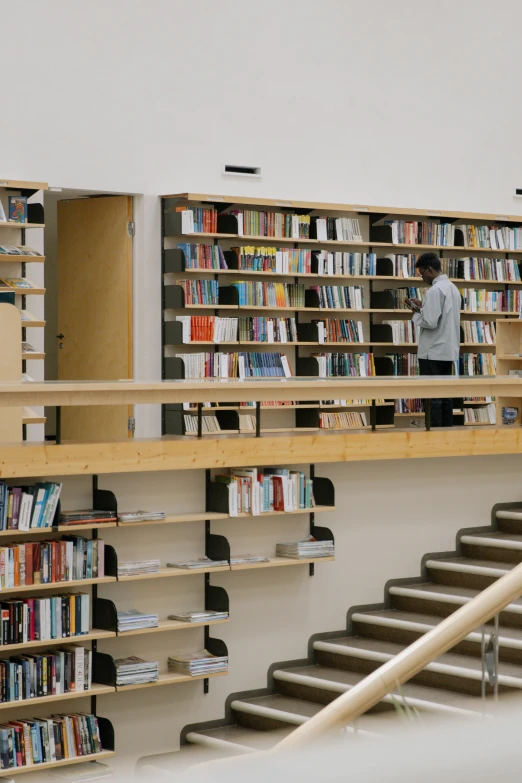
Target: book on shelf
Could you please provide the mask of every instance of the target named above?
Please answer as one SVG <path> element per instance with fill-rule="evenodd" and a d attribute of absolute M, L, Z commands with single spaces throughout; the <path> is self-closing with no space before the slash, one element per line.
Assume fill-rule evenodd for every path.
<path fill-rule="evenodd" d="M 270 562 L 270 558 L 266 556 L 258 556 L 247 554 L 242 555 L 237 555 L 231 556 L 230 563 L 231 566 L 238 565 L 243 565 Z"/>
<path fill-rule="evenodd" d="M 402 278 L 420 277 L 415 267 L 418 256 L 414 254 L 392 254 L 385 254 L 385 258 L 391 261 L 392 265 L 392 276 Z M 446 273 L 446 268 L 442 270 Z"/>
<path fill-rule="evenodd" d="M 470 407 L 464 407 L 464 420 L 465 424 L 472 424 L 477 423 L 494 425 L 496 422 L 496 409 L 494 404 L 476 408 Z M 518 412 L 517 408 L 513 409 L 516 411 L 515 418 L 516 419 Z"/>
<path fill-rule="evenodd" d="M 201 429 L 202 433 L 217 433 L 221 432 L 221 427 L 217 418 L 212 415 L 203 415 L 201 418 Z M 198 434 L 198 415 L 184 414 L 183 418 L 184 422 L 184 426 L 186 434 Z"/>
<path fill-rule="evenodd" d="M 473 257 L 466 258 L 446 259 L 442 259 L 442 269 L 450 278 L 454 278 L 471 281 L 521 282 L 519 262 L 514 259 L 504 259 L 492 257 L 477 258 Z"/>
<path fill-rule="evenodd" d="M 210 621 L 225 620 L 229 618 L 229 613 L 224 611 L 204 610 L 199 611 L 194 611 L 175 613 L 168 615 L 168 619 L 170 620 L 188 623 L 202 623 Z"/>
<path fill-rule="evenodd" d="M 20 291 L 29 290 L 36 288 L 34 284 L 25 278 L 15 277 L 10 277 L 6 278 L 0 278 L 0 286 L 6 287 Z"/>
<path fill-rule="evenodd" d="M 232 516 L 236 516 L 240 513 L 256 515 L 269 512 L 291 512 L 301 510 L 312 509 L 315 505 L 313 494 L 313 482 L 303 472 L 284 469 L 268 468 L 261 469 L 253 468 L 229 469 L 227 474 L 216 474 L 213 479 L 214 483 L 221 484 L 228 487 L 228 513 Z"/>
<path fill-rule="evenodd" d="M 396 414 L 407 414 L 424 413 L 424 404 L 423 400 L 419 399 L 399 399 L 395 401 L 395 405 L 394 410 Z"/>
<path fill-rule="evenodd" d="M 269 281 L 232 281 L 230 285 L 237 289 L 239 301 L 239 307 L 258 306 L 277 308 L 284 307 L 290 308 L 305 307 L 305 286 L 301 284 L 275 282 Z"/>
<path fill-rule="evenodd" d="M 329 342 L 358 343 L 364 342 L 364 333 L 362 321 L 347 320 L 343 319 L 327 319 L 313 319 L 311 323 L 317 325 L 318 342 L 321 343 Z"/>
<path fill-rule="evenodd" d="M 1 199 L 0 200 L 0 222 L 7 222 L 7 217 L 4 206 Z"/>
<path fill-rule="evenodd" d="M 176 316 L 175 320 L 182 324 L 182 340 L 183 344 L 199 342 L 211 342 L 218 343 L 237 342 L 238 338 L 238 325 L 239 319 L 235 318 L 212 316 Z"/>
<path fill-rule="evenodd" d="M 518 290 L 490 291 L 482 289 L 476 289 L 467 288 L 463 289 L 459 289 L 463 300 L 463 309 L 467 312 L 487 311 L 494 312 L 520 312 L 522 304 L 522 292 Z"/>
<path fill-rule="evenodd" d="M 337 353 L 319 354 L 313 353 L 310 357 L 316 359 L 318 366 L 318 375 L 323 378 L 330 377 L 366 377 L 375 376 L 375 367 L 373 354 L 369 353 Z"/>
<path fill-rule="evenodd" d="M 239 414 L 239 429 L 240 433 L 254 433 L 256 430 L 256 416 L 253 414 Z"/>
<path fill-rule="evenodd" d="M 418 355 L 413 353 L 386 353 L 385 355 L 393 364 L 393 376 L 417 376 L 420 374 L 419 367 Z"/>
<path fill-rule="evenodd" d="M 176 246 L 184 253 L 184 259 L 185 269 L 214 270 L 227 269 L 228 267 L 222 248 L 218 245 L 187 243 L 181 243 Z"/>
<path fill-rule="evenodd" d="M 320 308 L 339 309 L 349 309 L 360 310 L 364 309 L 364 286 L 329 286 L 313 286 L 309 289 L 317 293 Z"/>
<path fill-rule="evenodd" d="M 296 215 L 258 210 L 231 210 L 229 214 L 236 217 L 237 223 L 237 232 L 239 236 L 259 236 L 279 238 L 307 239 L 310 235 L 310 215 Z"/>
<path fill-rule="evenodd" d="M 58 504 L 62 487 L 62 483 L 49 482 L 39 483 L 33 486 L 13 487 L 8 487 L 4 482 L 0 482 L 0 530 L 17 530 L 26 531 L 37 528 L 44 529 L 52 527 Z"/>
<path fill-rule="evenodd" d="M 377 257 L 375 253 L 358 253 L 321 251 L 313 253 L 317 266 L 316 274 L 324 276 L 335 275 L 358 276 L 375 276 L 377 273 Z"/>
<path fill-rule="evenodd" d="M 311 236 L 321 241 L 355 241 L 362 242 L 362 235 L 358 218 L 353 218 L 325 216 L 315 217 L 311 218 Z"/>
<path fill-rule="evenodd" d="M 128 561 L 118 562 L 117 573 L 118 577 L 134 576 L 158 573 L 160 570 L 160 559 L 148 559 L 150 560 Z"/>
<path fill-rule="evenodd" d="M 118 521 L 123 523 L 134 522 L 159 521 L 166 518 L 166 513 L 162 511 L 153 512 L 141 510 L 136 511 L 120 512 L 118 514 Z"/>
<path fill-rule="evenodd" d="M 0 703 L 28 701 L 35 698 L 72 693 L 80 694 L 90 690 L 92 685 L 92 650 L 76 645 L 70 646 L 44 653 L 29 654 L 25 652 L 23 656 L 12 656 L 8 659 L 0 661 L 0 679 L 2 683 L 0 694 Z"/>
<path fill-rule="evenodd" d="M 123 658 L 118 658 L 114 660 L 116 671 L 116 686 L 135 685 L 156 682 L 159 677 L 159 665 L 157 661 L 148 661 L 136 656 L 131 656 Z"/>
<path fill-rule="evenodd" d="M 10 222 L 23 223 L 28 223 L 28 217 L 27 196 L 18 196 L 8 195 L 8 219 Z"/>
<path fill-rule="evenodd" d="M 98 720 L 94 714 L 61 714 L 46 718 L 40 718 L 12 720 L 8 723 L 0 726 L 0 769 L 14 769 L 34 765 L 35 769 L 41 764 L 94 755 L 103 751 Z"/>
<path fill-rule="evenodd" d="M 303 540 L 295 542 L 283 543 L 276 544 L 276 556 L 298 559 L 329 557 L 334 556 L 334 544 L 333 540 L 318 540 L 311 535 Z"/>
<path fill-rule="evenodd" d="M 393 344 L 410 343 L 418 343 L 418 326 L 410 320 L 406 321 L 392 320 L 384 320 L 382 323 L 391 327 Z"/>
<path fill-rule="evenodd" d="M 177 279 L 175 284 L 183 289 L 185 305 L 200 305 L 217 306 L 219 302 L 219 283 L 215 280 L 205 280 L 201 279 L 193 280 L 185 280 Z"/>
<path fill-rule="evenodd" d="M 292 373 L 286 355 L 280 353 L 262 352 L 250 352 L 228 353 L 218 352 L 212 353 L 207 352 L 203 353 L 177 354 L 175 358 L 181 358 L 185 365 L 185 379 L 267 377 L 291 377 Z"/>
<path fill-rule="evenodd" d="M 404 299 L 415 298 L 422 300 L 423 302 L 427 288 L 411 287 L 399 287 L 394 289 L 385 289 L 384 292 L 387 293 L 391 300 L 391 307 L 394 309 L 405 309 Z"/>
<path fill-rule="evenodd" d="M 117 627 L 118 633 L 124 633 L 127 631 L 139 630 L 149 628 L 158 627 L 159 622 L 157 614 L 149 614 L 143 613 L 135 609 L 124 611 L 117 610 Z"/>
<path fill-rule="evenodd" d="M 459 360 L 459 374 L 462 376 L 492 376 L 496 374 L 496 356 L 492 353 L 469 353 L 465 352 L 460 355 Z"/>
<path fill-rule="evenodd" d="M 36 353 L 36 349 L 28 342 L 24 341 L 22 343 L 22 352 L 25 353 Z"/>
<path fill-rule="evenodd" d="M 98 524 L 114 522 L 117 520 L 116 512 L 105 510 L 100 510 L 89 509 L 85 510 L 65 511 L 60 512 L 59 521 L 60 525 L 72 526 L 76 525 L 93 523 Z"/>
<path fill-rule="evenodd" d="M 496 342 L 495 322 L 479 321 L 473 321 L 463 320 L 461 323 L 465 343 L 480 343 L 494 346 Z"/>
<path fill-rule="evenodd" d="M 7 254 L 7 255 L 24 256 L 42 256 L 42 254 L 35 250 L 27 246 L 20 246 L 0 245 L 0 255 Z"/>
<path fill-rule="evenodd" d="M 519 410 L 518 407 L 510 406 L 503 406 L 502 409 L 502 425 L 513 425 L 517 422 Z M 495 423 L 495 419 L 494 421 L 491 423 Z"/>
<path fill-rule="evenodd" d="M 57 639 L 80 636 L 89 632 L 90 626 L 90 593 L 68 593 L 63 595 L 55 595 L 48 597 L 33 597 L 21 599 L 10 599 L 0 603 L 0 645 L 22 644 L 37 641 L 43 642 Z"/>
<path fill-rule="evenodd" d="M 294 317 L 287 318 L 271 317 L 257 317 L 241 316 L 239 319 L 239 339 L 242 341 L 250 341 L 272 343 L 298 342 L 296 322 Z"/>
<path fill-rule="evenodd" d="M 200 233 L 217 233 L 217 210 L 212 207 L 192 207 L 178 206 L 175 211 L 181 213 L 181 234 Z"/>
<path fill-rule="evenodd" d="M 312 270 L 312 251 L 303 249 L 277 248 L 246 246 L 231 248 L 237 254 L 239 265 L 239 270 L 262 272 L 271 272 L 277 274 L 310 274 Z"/>
<path fill-rule="evenodd" d="M 348 411 L 350 412 L 319 412 L 319 427 L 322 429 L 336 430 L 345 429 L 360 429 L 368 426 L 366 415 L 364 412 Z"/>
<path fill-rule="evenodd" d="M 60 540 L 36 542 L 28 542 L 0 547 L 0 589 L 8 589 L 24 586 L 55 583 L 61 583 L 104 576 L 104 543 L 102 539 L 91 540 L 78 536 L 67 536 Z"/>
<path fill-rule="evenodd" d="M 199 570 L 209 568 L 228 566 L 229 564 L 228 560 L 213 560 L 205 556 L 195 560 L 190 560 L 167 563 L 167 568 L 173 568 L 191 570 Z"/>
<path fill-rule="evenodd" d="M 169 656 L 168 661 L 168 671 L 192 676 L 205 675 L 220 672 L 228 671 L 228 656 L 216 656 L 206 650 L 202 650 L 188 655 L 183 655 Z"/>

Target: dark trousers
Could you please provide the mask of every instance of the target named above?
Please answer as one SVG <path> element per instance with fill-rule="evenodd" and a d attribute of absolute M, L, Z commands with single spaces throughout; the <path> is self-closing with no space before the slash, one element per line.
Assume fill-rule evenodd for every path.
<path fill-rule="evenodd" d="M 431 412 L 430 423 L 431 427 L 449 427 L 453 426 L 453 398 L 431 398 Z M 429 375 L 434 376 L 443 376 L 452 375 L 454 362 L 450 361 L 423 359 L 419 358 L 419 369 L 420 375 L 425 376 Z M 426 400 L 425 402 L 425 411 L 426 409 Z"/>

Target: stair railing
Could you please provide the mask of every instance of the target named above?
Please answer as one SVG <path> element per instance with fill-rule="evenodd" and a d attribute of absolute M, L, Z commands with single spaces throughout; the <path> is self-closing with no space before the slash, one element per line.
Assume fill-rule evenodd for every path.
<path fill-rule="evenodd" d="M 487 680 L 493 687 L 496 699 L 498 695 L 498 615 L 509 603 L 522 595 L 522 562 L 443 620 L 438 625 L 362 680 L 347 692 L 337 698 L 278 744 L 273 750 L 304 746 L 332 731 L 354 723 L 360 716 L 418 673 L 428 664 L 438 658 L 461 641 L 471 632 L 482 626 L 481 658 L 482 662 L 482 694 L 485 699 Z M 493 633 L 487 643 L 484 624 L 495 617 Z"/>

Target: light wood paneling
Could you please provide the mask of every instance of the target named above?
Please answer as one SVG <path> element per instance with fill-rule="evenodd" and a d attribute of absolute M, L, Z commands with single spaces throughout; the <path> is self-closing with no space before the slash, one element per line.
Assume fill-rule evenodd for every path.
<path fill-rule="evenodd" d="M 0 352 L 0 381 L 16 382 L 20 383 L 22 375 L 22 365 L 21 342 L 22 334 L 21 327 L 20 312 L 14 305 L 2 303 L 0 307 L 0 333 L 2 337 L 2 346 Z M 22 441 L 22 409 L 19 398 L 17 407 L 13 408 L 0 407 L 0 443 Z"/>
<path fill-rule="evenodd" d="M 132 218 L 132 198 L 125 196 L 58 201 L 58 333 L 63 334 L 63 348 L 58 351 L 59 380 L 118 380 L 132 377 L 132 241 L 127 227 Z M 81 440 L 97 438 L 116 440 L 127 436 L 129 411 L 125 405 L 102 409 L 94 415 L 92 410 L 64 410 L 62 414 L 62 440 Z"/>

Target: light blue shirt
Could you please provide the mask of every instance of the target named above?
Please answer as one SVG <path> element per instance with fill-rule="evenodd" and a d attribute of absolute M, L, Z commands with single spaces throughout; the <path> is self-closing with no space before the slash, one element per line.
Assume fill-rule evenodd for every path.
<path fill-rule="evenodd" d="M 455 285 L 449 280 L 447 275 L 443 274 L 435 278 L 432 284 L 427 290 L 420 313 L 415 313 L 412 319 L 419 329 L 418 344 L 418 358 L 447 361 L 455 361 L 459 358 L 460 344 L 460 324 L 461 294 Z"/>

